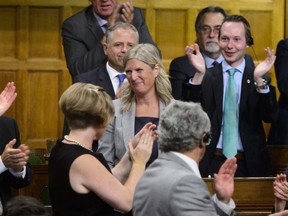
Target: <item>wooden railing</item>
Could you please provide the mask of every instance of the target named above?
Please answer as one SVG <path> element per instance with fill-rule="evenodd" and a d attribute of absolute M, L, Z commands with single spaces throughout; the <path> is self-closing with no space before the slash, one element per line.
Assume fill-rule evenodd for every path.
<path fill-rule="evenodd" d="M 275 179 L 273 177 L 265 178 L 260 177 L 258 178 L 235 178 L 235 189 L 233 197 L 237 207 L 236 206 L 237 215 L 245 216 L 260 215 L 268 215 L 272 210 L 274 202 L 272 183 Z M 27 195 L 35 197 L 40 199 L 42 190 L 47 186 L 48 182 L 48 165 L 35 165 L 33 167 L 35 174 L 32 183 L 28 187 L 15 191 L 16 195 Z M 204 178 L 204 182 L 205 181 L 211 194 L 214 194 L 213 183 L 213 179 Z"/>
<path fill-rule="evenodd" d="M 267 147 L 270 155 L 272 166 L 276 175 L 278 173 L 283 173 L 287 167 L 288 163 L 288 145 L 271 145 Z"/>
<path fill-rule="evenodd" d="M 237 215 L 249 216 L 256 215 L 267 215 L 272 212 L 273 207 L 274 203 L 274 199 L 272 183 L 273 183 L 274 179 L 273 177 L 260 177 L 252 178 L 235 178 L 234 183 L 235 184 L 233 198 L 236 204 L 236 209 Z M 213 179 L 204 178 L 204 182 L 205 181 L 211 194 L 215 193 L 213 186 Z"/>

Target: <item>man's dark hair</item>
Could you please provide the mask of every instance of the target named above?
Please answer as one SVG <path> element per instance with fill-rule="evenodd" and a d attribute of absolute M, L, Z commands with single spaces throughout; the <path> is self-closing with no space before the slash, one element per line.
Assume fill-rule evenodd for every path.
<path fill-rule="evenodd" d="M 222 8 L 218 6 L 209 6 L 205 8 L 200 11 L 197 16 L 195 23 L 195 29 L 196 33 L 198 33 L 201 27 L 204 15 L 207 13 L 221 13 L 224 17 L 225 19 L 228 15 L 228 13 Z"/>
<path fill-rule="evenodd" d="M 252 37 L 250 25 L 248 21 L 243 16 L 239 15 L 233 15 L 226 17 L 223 22 L 222 25 L 226 22 L 230 22 L 243 23 L 245 31 L 245 36 L 247 45 L 250 46 L 254 44 L 253 38 Z M 220 39 L 221 31 L 221 30 L 220 29 L 219 37 Z"/>
<path fill-rule="evenodd" d="M 16 196 L 7 202 L 7 203 L 4 207 L 2 216 L 49 216 L 49 214 L 46 210 L 44 206 L 40 201 L 33 197 L 25 196 Z"/>

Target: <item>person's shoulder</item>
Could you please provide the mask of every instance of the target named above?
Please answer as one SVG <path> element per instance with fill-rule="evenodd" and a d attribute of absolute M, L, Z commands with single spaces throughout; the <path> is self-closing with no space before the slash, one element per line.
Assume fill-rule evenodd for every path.
<path fill-rule="evenodd" d="M 92 10 L 92 6 L 90 6 L 92 5 L 88 6 L 76 13 L 72 15 L 66 19 L 64 20 L 63 25 L 67 24 L 65 23 L 73 22 L 77 21 L 78 22 L 83 19 L 86 19 L 86 14 L 89 13 L 90 10 Z"/>
<path fill-rule="evenodd" d="M 179 75 L 179 74 L 183 74 L 185 77 L 183 78 L 187 78 L 193 76 L 195 72 L 195 69 L 192 64 L 191 65 L 188 58 L 185 54 L 184 56 L 180 56 L 175 58 L 171 61 L 169 71 L 171 76 L 176 77 L 180 76 Z"/>
<path fill-rule="evenodd" d="M 184 62 L 188 62 L 188 59 L 186 55 L 182 56 L 181 56 L 174 58 L 171 62 L 171 64 L 181 63 Z"/>
<path fill-rule="evenodd" d="M 99 73 L 107 72 L 107 70 L 105 66 L 102 66 L 95 68 L 87 72 L 79 74 L 74 78 L 73 83 L 81 82 L 86 83 L 92 83 L 92 85 L 94 81 L 97 80 Z"/>
<path fill-rule="evenodd" d="M 115 109 L 121 107 L 122 107 L 123 103 L 122 99 L 120 98 L 116 99 L 112 100 L 112 101 L 114 105 Z"/>
<path fill-rule="evenodd" d="M 11 117 L 5 116 L 0 116 L 0 125 L 5 124 L 9 124 L 7 123 L 13 124 L 11 123 L 16 123 L 16 120 Z"/>
<path fill-rule="evenodd" d="M 278 42 L 277 49 L 280 47 L 286 47 L 284 48 L 288 49 L 288 38 L 281 40 Z"/>
<path fill-rule="evenodd" d="M 139 7 L 135 7 L 134 5 L 133 10 L 134 8 L 134 12 L 143 12 L 143 9 Z"/>

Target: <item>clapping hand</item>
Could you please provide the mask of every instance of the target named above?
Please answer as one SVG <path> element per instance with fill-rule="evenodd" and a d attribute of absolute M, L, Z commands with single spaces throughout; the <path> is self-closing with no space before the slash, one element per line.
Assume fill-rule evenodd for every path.
<path fill-rule="evenodd" d="M 9 108 L 15 99 L 17 95 L 16 90 L 16 86 L 15 88 L 14 82 L 8 82 L 6 86 L 2 92 L 1 91 L 0 98 L 0 116 L 4 114 Z"/>
<path fill-rule="evenodd" d="M 274 64 L 276 57 L 272 48 L 272 50 L 268 47 L 264 49 L 267 55 L 266 59 L 257 65 L 254 71 L 254 79 L 257 83 L 261 82 L 263 76 L 271 69 Z"/>
<path fill-rule="evenodd" d="M 200 51 L 199 45 L 195 43 L 195 44 L 188 46 L 186 46 L 185 51 L 191 65 L 192 64 L 195 68 L 197 73 L 195 75 L 193 79 L 193 83 L 196 84 L 201 84 L 206 71 L 206 68 L 205 61 Z"/>
<path fill-rule="evenodd" d="M 136 134 L 131 142 L 132 142 L 133 149 L 134 148 L 135 148 L 139 142 L 142 135 L 147 132 L 150 131 L 151 131 L 151 136 L 153 137 L 153 141 L 157 139 L 157 132 L 155 131 L 156 125 L 150 122 L 146 124 L 145 124 L 141 130 Z"/>
<path fill-rule="evenodd" d="M 9 168 L 16 172 L 20 172 L 22 171 L 24 166 L 26 165 L 29 158 L 29 155 L 30 151 L 28 146 L 24 144 L 22 144 L 18 147 L 20 148 L 13 148 L 16 142 L 16 139 L 13 139 L 7 144 L 1 156 L 1 158 L 6 168 Z"/>
<path fill-rule="evenodd" d="M 113 26 L 116 22 L 121 20 L 122 21 L 126 23 L 130 23 L 130 25 L 133 21 L 134 15 L 134 8 L 132 4 L 132 2 L 126 2 L 124 3 L 118 3 L 115 8 L 111 16 L 109 17 L 108 22 L 108 27 Z"/>
<path fill-rule="evenodd" d="M 230 157 L 232 158 L 228 158 L 220 168 L 218 174 L 214 174 L 214 182 L 216 194 L 218 199 L 223 202 L 225 203 L 229 202 L 229 201 L 232 196 L 234 192 L 234 175 L 236 171 L 237 167 L 237 159 L 234 157 Z"/>

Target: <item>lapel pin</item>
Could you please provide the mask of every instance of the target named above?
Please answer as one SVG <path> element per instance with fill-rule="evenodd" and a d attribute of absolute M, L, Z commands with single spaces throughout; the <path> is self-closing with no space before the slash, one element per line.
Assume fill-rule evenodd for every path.
<path fill-rule="evenodd" d="M 247 83 L 250 84 L 250 80 L 248 78 Z"/>

